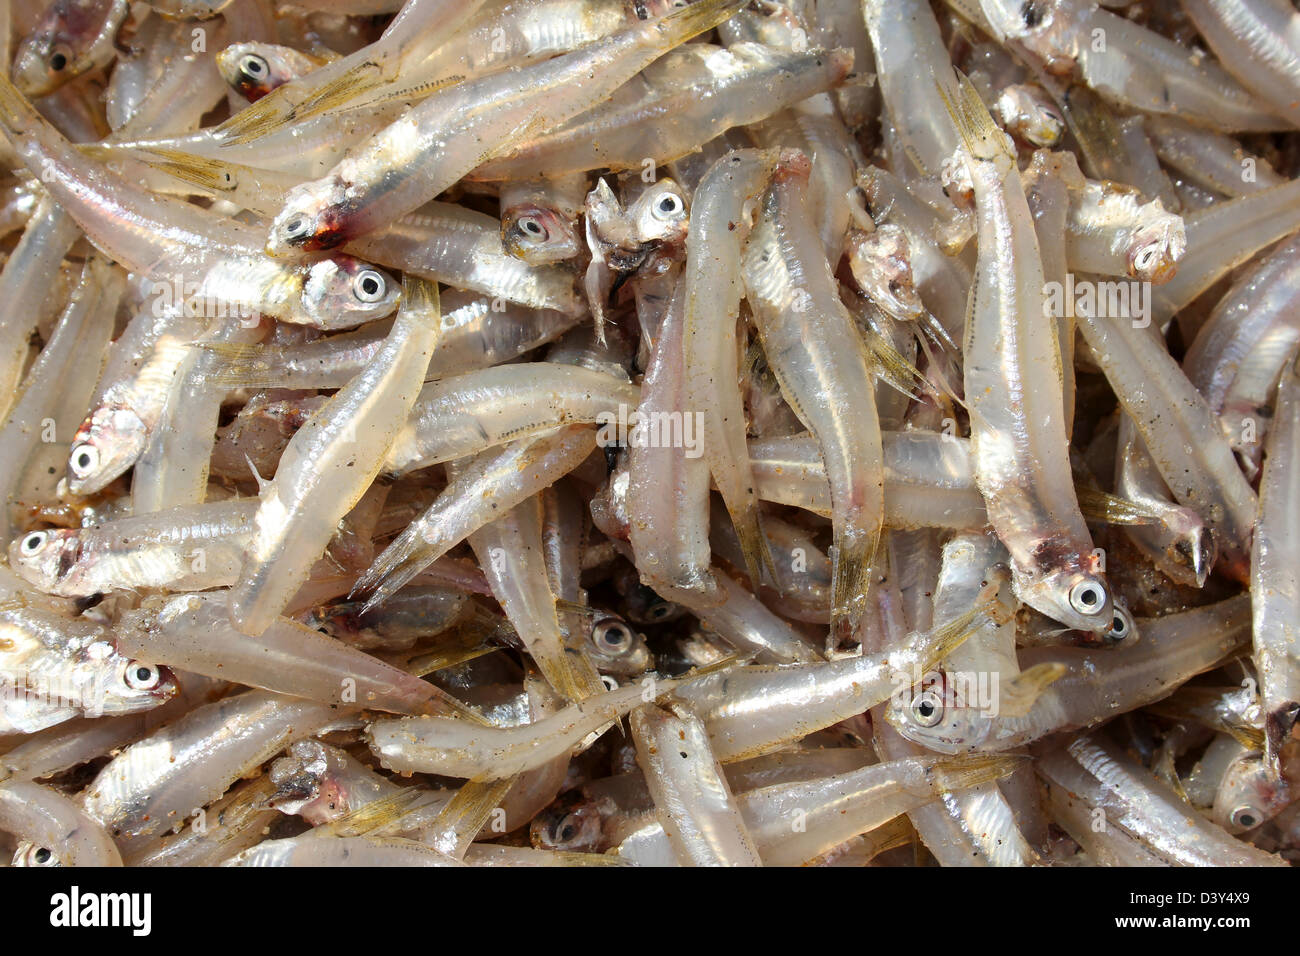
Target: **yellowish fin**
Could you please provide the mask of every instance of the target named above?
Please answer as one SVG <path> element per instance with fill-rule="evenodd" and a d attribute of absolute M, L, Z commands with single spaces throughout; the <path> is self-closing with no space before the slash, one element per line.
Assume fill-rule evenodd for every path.
<path fill-rule="evenodd" d="M 433 847 L 458 859 L 462 859 L 467 849 L 482 830 L 520 775 L 491 781 L 471 780 L 465 783 L 437 817 L 432 827 L 430 843 Z"/>
<path fill-rule="evenodd" d="M 1015 156 L 1014 144 L 1008 135 L 998 127 L 970 80 L 961 71 L 956 71 L 957 88 L 955 95 L 942 83 L 936 80 L 936 86 L 967 150 L 975 159 L 987 161 L 1002 158 L 1014 160 Z"/>
<path fill-rule="evenodd" d="M 1045 662 L 1024 670 L 1014 678 L 1001 684 L 999 698 L 999 715 L 1009 717 L 1022 717 L 1028 714 L 1032 707 L 1049 685 L 1063 677 L 1067 671 L 1067 666 L 1059 662 Z"/>
<path fill-rule="evenodd" d="M 937 789 L 944 792 L 958 791 L 995 781 L 1010 774 L 1027 764 L 1030 758 L 1023 755 L 996 754 L 967 756 L 943 759 L 937 762 L 934 771 Z"/>
<path fill-rule="evenodd" d="M 360 836 L 389 832 L 414 810 L 429 803 L 435 796 L 432 792 L 414 787 L 406 787 L 388 796 L 364 805 L 333 821 L 315 828 L 314 834 L 324 836 Z"/>
<path fill-rule="evenodd" d="M 227 388 L 275 388 L 279 379 L 271 351 L 263 345 L 209 341 L 197 343 L 197 347 L 213 353 L 218 360 L 216 369 L 208 376 L 213 384 Z"/>
<path fill-rule="evenodd" d="M 1076 496 L 1085 519 L 1111 524 L 1126 525 L 1155 525 L 1161 523 L 1160 515 L 1154 509 L 1146 508 L 1127 499 L 1095 489 L 1076 485 Z"/>

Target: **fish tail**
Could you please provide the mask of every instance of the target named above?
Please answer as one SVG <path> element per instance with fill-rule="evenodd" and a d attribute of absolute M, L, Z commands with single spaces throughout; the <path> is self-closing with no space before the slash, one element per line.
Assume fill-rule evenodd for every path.
<path fill-rule="evenodd" d="M 313 832 L 323 835 L 338 836 L 360 836 L 389 830 L 409 812 L 427 802 L 428 793 L 415 787 L 407 787 L 380 799 L 364 805 L 318 828 Z"/>
<path fill-rule="evenodd" d="M 913 400 L 920 400 L 920 391 L 926 383 L 925 378 L 917 367 L 904 356 L 895 346 L 873 330 L 859 327 L 867 349 L 869 361 L 880 378 L 893 388 Z"/>
<path fill-rule="evenodd" d="M 1022 717 L 1029 713 L 1035 703 L 1049 685 L 1063 677 L 1067 671 L 1066 665 L 1060 662 L 1045 662 L 1024 670 L 1014 678 L 1001 685 L 998 706 L 1000 715 L 1010 717 Z"/>
<path fill-rule="evenodd" d="M 567 701 L 575 704 L 605 691 L 598 673 L 590 661 L 579 649 L 569 649 L 567 653 L 548 652 L 535 644 L 530 650 L 530 654 L 544 678 L 556 692 Z"/>
<path fill-rule="evenodd" d="M 761 525 L 761 512 L 757 505 L 751 501 L 739 509 L 728 508 L 737 534 L 752 587 L 756 590 L 763 580 L 762 573 L 766 570 L 769 580 L 776 581 L 775 565 L 768 542 Z"/>
<path fill-rule="evenodd" d="M 434 691 L 425 703 L 425 709 L 430 716 L 447 716 L 465 720 L 483 726 L 491 726 L 490 721 L 483 717 L 480 712 L 434 685 L 429 685 L 434 687 Z"/>
<path fill-rule="evenodd" d="M 837 530 L 835 534 L 835 544 L 832 574 L 831 651 L 850 649 L 858 643 L 853 634 L 866 608 L 877 541 L 858 540 L 851 543 L 846 541 L 847 535 Z"/>
<path fill-rule="evenodd" d="M 431 827 L 432 844 L 436 849 L 460 859 L 489 820 L 520 775 L 494 780 L 469 780 L 461 787 L 438 815 Z"/>
<path fill-rule="evenodd" d="M 1022 755 L 997 754 L 968 756 L 941 759 L 936 762 L 933 773 L 935 788 L 941 792 L 959 791 L 997 780 L 1010 774 L 1026 764 L 1029 758 Z"/>
<path fill-rule="evenodd" d="M 182 181 L 214 193 L 224 193 L 233 191 L 233 180 L 226 166 L 221 162 L 180 150 L 160 148 L 152 148 L 141 152 L 138 158 L 143 164 Z"/>
<path fill-rule="evenodd" d="M 381 80 L 381 74 L 372 63 L 361 63 L 323 86 L 291 111 L 285 121 L 301 121 L 329 111 L 377 87 Z"/>
<path fill-rule="evenodd" d="M 259 137 L 264 132 L 274 127 L 282 116 L 281 103 L 284 95 L 277 90 L 235 114 L 214 129 L 214 134 L 221 144 L 233 145 L 250 141 Z"/>
<path fill-rule="evenodd" d="M 428 543 L 424 541 L 415 526 L 410 526 L 381 553 L 357 581 L 350 593 L 349 598 L 367 594 L 367 599 L 362 609 L 362 614 L 368 612 L 386 600 L 436 559 Z"/>
<path fill-rule="evenodd" d="M 262 388 L 275 387 L 276 383 L 272 365 L 268 358 L 268 350 L 260 345 L 219 342 L 203 342 L 195 344 L 199 348 L 212 353 L 218 367 L 207 375 L 208 380 L 218 386 L 230 388 Z"/>
<path fill-rule="evenodd" d="M 11 138 L 21 134 L 39 123 L 41 119 L 29 102 L 5 74 L 0 74 L 0 123 Z"/>
<path fill-rule="evenodd" d="M 440 299 L 438 284 L 423 278 L 417 277 L 408 273 L 403 276 L 401 300 L 399 312 L 400 316 L 409 316 L 423 325 L 438 327 L 441 322 Z"/>
<path fill-rule="evenodd" d="M 747 5 L 748 0 L 701 0 L 661 18 L 655 25 L 672 43 L 680 43 L 717 26 L 728 19 Z"/>
<path fill-rule="evenodd" d="M 235 145 L 249 142 L 296 122 L 319 115 L 345 103 L 378 86 L 382 78 L 375 63 L 363 63 L 334 78 L 296 105 L 289 102 L 287 93 L 282 91 L 291 89 L 292 83 L 274 91 L 233 116 L 216 129 L 223 145 Z"/>
<path fill-rule="evenodd" d="M 1086 519 L 1112 524 L 1137 525 L 1153 525 L 1161 523 L 1159 514 L 1155 510 L 1138 504 L 1127 499 L 1088 487 L 1076 486 L 1076 495 L 1082 513 Z"/>
<path fill-rule="evenodd" d="M 936 629 L 924 638 L 924 646 L 920 666 L 923 672 L 936 666 L 985 624 L 982 618 L 976 624 L 976 618 L 980 616 L 983 609 L 977 606 L 945 625 Z"/>
<path fill-rule="evenodd" d="M 997 126 L 970 80 L 961 71 L 956 71 L 957 88 L 955 92 L 936 79 L 936 86 L 968 152 L 978 160 L 992 160 L 1001 157 L 1014 158 L 1014 153 L 1005 133 Z"/>
<path fill-rule="evenodd" d="M 870 841 L 875 855 L 909 844 L 915 838 L 915 832 L 906 814 L 901 815 L 863 835 L 865 839 Z"/>

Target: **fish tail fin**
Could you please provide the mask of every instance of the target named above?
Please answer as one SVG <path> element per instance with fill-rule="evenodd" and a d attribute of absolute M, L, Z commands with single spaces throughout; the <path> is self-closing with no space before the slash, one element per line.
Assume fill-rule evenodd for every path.
<path fill-rule="evenodd" d="M 998 706 L 1000 715 L 1010 717 L 1022 717 L 1029 713 L 1033 706 L 1049 685 L 1063 677 L 1067 671 L 1066 665 L 1060 662 L 1045 662 L 1029 668 L 1003 684 L 1000 689 Z"/>
<path fill-rule="evenodd" d="M 325 82 L 299 103 L 292 103 L 290 96 L 303 91 L 299 83 L 287 84 L 235 114 L 218 127 L 216 132 L 223 145 L 235 145 L 250 142 L 293 123 L 324 113 L 357 97 L 379 85 L 383 78 L 376 63 L 362 63 Z"/>
<path fill-rule="evenodd" d="M 391 831 L 411 811 L 427 803 L 429 792 L 415 787 L 407 787 L 362 806 L 334 820 L 317 827 L 313 832 L 322 836 L 359 836 Z"/>
<path fill-rule="evenodd" d="M 228 388 L 264 388 L 275 387 L 276 380 L 269 350 L 265 346 L 253 344 L 220 342 L 199 342 L 195 346 L 212 354 L 217 364 L 216 369 L 206 375 L 212 384 Z"/>
<path fill-rule="evenodd" d="M 594 666 L 580 649 L 566 649 L 560 653 L 548 653 L 536 646 L 529 651 L 542 675 L 555 691 L 568 702 L 577 703 L 604 692 L 605 688 Z"/>
<path fill-rule="evenodd" d="M 745 502 L 741 507 L 733 509 L 728 502 L 728 508 L 741 548 L 747 571 L 753 588 L 757 590 L 763 579 L 763 571 L 767 573 L 769 580 L 776 581 L 775 565 L 767 539 L 763 531 L 761 521 L 761 512 L 755 501 L 751 500 Z"/>
<path fill-rule="evenodd" d="M 873 330 L 860 328 L 870 361 L 878 377 L 895 390 L 915 401 L 920 399 L 920 392 L 927 383 L 920 370 L 901 353 L 895 346 Z"/>
<path fill-rule="evenodd" d="M 418 574 L 437 557 L 417 530 L 411 525 L 376 558 L 374 562 L 358 579 L 350 593 L 350 599 L 365 594 L 367 598 L 361 613 L 368 612 L 386 600 Z"/>
<path fill-rule="evenodd" d="M 1010 774 L 1027 764 L 1029 758 L 1023 755 L 991 754 L 945 758 L 937 761 L 934 768 L 934 787 L 941 792 L 959 791 L 997 780 Z"/>
<path fill-rule="evenodd" d="M 138 158 L 143 164 L 210 193 L 218 195 L 233 191 L 233 179 L 224 163 L 180 150 L 161 148 L 151 148 L 140 152 Z"/>
<path fill-rule="evenodd" d="M 435 848 L 460 860 L 516 781 L 519 775 L 495 780 L 470 780 L 464 783 L 439 814 L 431 828 L 432 844 Z"/>
<path fill-rule="evenodd" d="M 399 315 L 412 317 L 422 325 L 439 327 L 441 323 L 440 296 L 437 283 L 406 273 L 403 277 Z"/>
<path fill-rule="evenodd" d="M 276 90 L 230 117 L 214 129 L 214 134 L 220 143 L 227 145 L 234 145 L 251 141 L 259 137 L 277 125 L 287 111 L 284 107 L 284 95 L 280 90 Z"/>
<path fill-rule="evenodd" d="M 920 666 L 923 672 L 936 666 L 986 623 L 981 616 L 983 608 L 976 606 L 952 621 L 932 631 L 922 639 L 924 647 Z"/>
<path fill-rule="evenodd" d="M 12 138 L 30 129 L 41 121 L 41 117 L 18 89 L 10 80 L 7 74 L 0 74 L 0 125 L 3 125 L 5 132 Z"/>
<path fill-rule="evenodd" d="M 876 542 L 868 541 L 849 543 L 844 540 L 847 536 L 837 531 L 832 570 L 832 596 L 831 623 L 828 651 L 835 655 L 853 649 L 859 643 L 854 634 L 858 622 L 866 609 Z"/>
<path fill-rule="evenodd" d="M 372 63 L 362 63 L 331 80 L 290 111 L 284 122 L 298 122 L 332 110 L 376 88 L 382 81 L 382 74 Z"/>
<path fill-rule="evenodd" d="M 678 10 L 663 17 L 656 23 L 657 28 L 675 43 L 679 43 L 712 29 L 728 19 L 747 5 L 748 0 L 700 0 L 682 9 Z"/>
<path fill-rule="evenodd" d="M 423 709 L 431 716 L 447 716 L 465 720 L 483 726 L 491 726 L 490 722 L 477 710 L 434 685 L 429 685 L 434 687 L 434 691 L 425 703 Z"/>
<path fill-rule="evenodd" d="M 1137 525 L 1153 525 L 1161 523 L 1159 514 L 1153 509 L 1131 501 L 1122 497 L 1084 486 L 1076 486 L 1076 495 L 1082 513 L 1086 519 L 1112 524 Z"/>
<path fill-rule="evenodd" d="M 996 124 L 972 83 L 965 74 L 956 70 L 956 86 L 955 90 L 936 80 L 938 90 L 968 152 L 978 160 L 993 160 L 1001 157 L 1014 158 L 1015 154 L 1008 137 Z"/>

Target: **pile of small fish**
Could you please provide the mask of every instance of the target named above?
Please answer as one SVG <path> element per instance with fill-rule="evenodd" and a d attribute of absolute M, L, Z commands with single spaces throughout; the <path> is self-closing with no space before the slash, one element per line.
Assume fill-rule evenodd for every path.
<path fill-rule="evenodd" d="M 0 1 L 0 496 L 0 857 L 17 865 L 449 866 L 704 865 L 1291 865 L 1300 850 L 1300 12 L 1283 0 L 83 0 Z"/>

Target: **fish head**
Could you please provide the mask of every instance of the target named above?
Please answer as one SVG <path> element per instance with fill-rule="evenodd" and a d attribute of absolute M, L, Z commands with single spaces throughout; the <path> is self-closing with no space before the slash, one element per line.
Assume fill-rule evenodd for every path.
<path fill-rule="evenodd" d="M 603 852 L 603 818 L 594 802 L 586 801 L 574 803 L 565 800 L 562 805 L 551 808 L 539 814 L 530 824 L 530 841 L 535 848 L 547 850 L 577 852 Z"/>
<path fill-rule="evenodd" d="M 130 407 L 119 404 L 104 404 L 93 410 L 79 428 L 73 440 L 67 467 L 68 490 L 74 495 L 89 495 L 101 490 L 131 467 L 144 449 L 148 434 L 148 430 L 138 414 Z"/>
<path fill-rule="evenodd" d="M 153 709 L 176 695 L 180 689 L 176 676 L 168 667 L 137 659 L 131 659 L 115 654 L 116 659 L 99 709 L 106 715 L 133 713 Z"/>
<path fill-rule="evenodd" d="M 218 69 L 227 84 L 251 103 L 256 101 L 293 78 L 296 74 L 277 53 L 277 48 L 262 43 L 237 43 L 229 46 L 217 53 L 215 57 Z"/>
<path fill-rule="evenodd" d="M 646 21 L 660 18 L 676 10 L 689 6 L 691 0 L 631 0 L 630 4 L 633 15 L 639 20 Z"/>
<path fill-rule="evenodd" d="M 76 56 L 70 36 L 62 28 L 37 30 L 22 41 L 15 55 L 11 73 L 14 85 L 27 97 L 43 96 L 54 92 L 76 76 Z"/>
<path fill-rule="evenodd" d="M 285 814 L 305 814 L 309 807 L 326 794 L 331 763 L 329 750 L 317 740 L 298 740 L 285 755 L 270 765 L 270 781 L 276 789 L 265 803 Z"/>
<path fill-rule="evenodd" d="M 48 529 L 31 531 L 11 542 L 8 555 L 10 567 L 22 578 L 46 593 L 57 593 L 61 583 L 76 562 L 79 548 L 79 535 L 76 529 Z"/>
<path fill-rule="evenodd" d="M 301 184 L 286 192 L 284 207 L 273 221 L 266 247 L 267 255 L 278 258 L 294 258 L 305 253 L 332 248 L 352 238 L 345 231 L 339 218 L 339 210 L 347 207 L 348 199 L 346 185 L 332 175 L 321 180 Z"/>
<path fill-rule="evenodd" d="M 632 574 L 627 582 L 619 589 L 627 591 L 622 596 L 620 610 L 627 619 L 639 625 L 657 625 L 669 623 L 682 617 L 687 612 L 682 606 L 664 599 L 652 589 L 644 585 Z"/>
<path fill-rule="evenodd" d="M 633 227 L 616 194 L 605 179 L 601 177 L 585 199 L 585 224 L 589 246 L 594 256 L 605 246 L 633 248 L 637 245 Z"/>
<path fill-rule="evenodd" d="M 397 307 L 401 289 L 400 284 L 382 270 L 346 255 L 334 255 L 308 265 L 302 293 L 302 308 L 312 323 L 322 328 L 349 328 L 382 318 L 392 313 Z"/>
<path fill-rule="evenodd" d="M 689 214 L 686 196 L 681 187 L 670 178 L 662 178 L 640 195 L 627 210 L 627 217 L 632 223 L 636 239 L 639 243 L 679 244 L 685 241 L 689 224 Z"/>
<path fill-rule="evenodd" d="M 1285 780 L 1275 777 L 1269 772 L 1266 761 L 1259 753 L 1246 751 L 1229 765 L 1217 789 L 1211 813 L 1215 822 L 1231 833 L 1239 834 L 1255 828 L 1273 817 L 1292 802 L 1293 796 Z"/>
<path fill-rule="evenodd" d="M 1152 202 L 1153 212 L 1148 221 L 1136 229 L 1128 245 L 1126 256 L 1128 274 L 1133 278 L 1155 284 L 1163 284 L 1173 278 L 1177 271 L 1177 267 L 1186 250 L 1187 240 L 1184 223 L 1181 217 L 1168 215 L 1159 206 L 1159 199 Z"/>
<path fill-rule="evenodd" d="M 1016 570 L 1012 571 L 1016 594 L 1022 602 L 1070 628 L 1082 631 L 1104 633 L 1111 630 L 1115 621 L 1114 606 L 1109 586 L 1100 571 L 1072 566 L 1050 572 L 1043 576 L 1032 579 Z"/>
<path fill-rule="evenodd" d="M 851 270 L 859 286 L 878 306 L 892 317 L 901 320 L 914 320 L 920 317 L 925 308 L 915 288 L 910 259 L 910 246 L 904 230 L 893 224 L 886 224 L 878 227 L 874 233 L 855 231 L 850 237 L 848 250 Z"/>
<path fill-rule="evenodd" d="M 1217 537 L 1211 528 L 1204 525 L 1200 518 L 1193 513 L 1194 520 L 1181 528 L 1175 528 L 1177 535 L 1166 549 L 1166 556 L 1174 566 L 1182 570 L 1182 576 L 1197 587 L 1203 587 L 1218 558 Z"/>
<path fill-rule="evenodd" d="M 1073 67 L 1079 54 L 1078 41 L 1081 12 L 1074 11 L 1072 0 L 980 0 L 979 5 L 995 36 L 1001 42 L 1011 39 L 1018 42 L 1040 58 L 1049 72 L 1058 75 L 1068 74 Z"/>
<path fill-rule="evenodd" d="M 653 660 L 643 636 L 637 633 L 621 618 L 614 614 L 602 613 L 593 620 L 587 639 L 588 650 L 597 669 L 602 672 L 608 672 L 624 676 L 638 675 L 644 673 L 652 666 Z"/>
<path fill-rule="evenodd" d="M 938 753 L 959 754 L 977 748 L 989 734 L 995 712 L 988 707 L 977 706 L 978 702 L 959 699 L 956 683 L 942 671 L 929 674 L 918 686 L 901 689 L 893 695 L 886 711 L 886 719 L 905 738 Z"/>
<path fill-rule="evenodd" d="M 1036 147 L 1049 149 L 1054 148 L 1060 143 L 1065 131 L 1065 119 L 1061 111 L 1040 87 L 1024 84 L 1014 84 L 1005 88 L 998 97 L 994 110 L 1004 128 L 1020 139 Z"/>
<path fill-rule="evenodd" d="M 571 259 L 578 255 L 580 246 L 574 223 L 568 220 L 557 208 L 544 203 L 530 200 L 515 205 L 502 212 L 502 244 L 508 254 L 531 265 L 539 265 Z"/>

